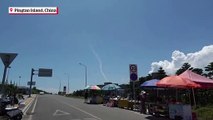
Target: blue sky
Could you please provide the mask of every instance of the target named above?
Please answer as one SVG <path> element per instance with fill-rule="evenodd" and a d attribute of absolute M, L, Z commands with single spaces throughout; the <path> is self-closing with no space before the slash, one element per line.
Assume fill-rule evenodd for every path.
<path fill-rule="evenodd" d="M 101 84 L 106 81 L 116 82 L 121 84 L 129 82 L 129 64 L 134 63 L 138 65 L 138 72 L 139 76 L 144 76 L 148 74 L 151 69 L 151 64 L 157 61 L 166 60 L 171 61 L 171 56 L 174 50 L 178 50 L 184 53 L 193 53 L 201 50 L 204 46 L 213 45 L 213 0 L 196 1 L 192 0 L 100 0 L 27 0 L 2 0 L 0 3 L 0 52 L 14 52 L 19 54 L 11 65 L 9 79 L 18 82 L 19 76 L 21 76 L 21 85 L 25 85 L 30 78 L 30 72 L 31 68 L 37 69 L 40 68 L 52 68 L 54 73 L 52 78 L 40 78 L 35 76 L 36 87 L 47 90 L 56 91 L 59 89 L 59 83 L 60 79 L 63 85 L 67 84 L 67 74 L 70 74 L 70 91 L 84 88 L 84 68 L 78 64 L 80 62 L 88 66 L 88 84 Z M 59 6 L 59 15 L 8 15 L 8 6 L 25 7 Z M 2 76 L 4 67 L 3 64 L 0 64 L 0 76 Z M 102 67 L 106 78 L 103 77 L 100 68 L 100 62 L 102 63 Z"/>

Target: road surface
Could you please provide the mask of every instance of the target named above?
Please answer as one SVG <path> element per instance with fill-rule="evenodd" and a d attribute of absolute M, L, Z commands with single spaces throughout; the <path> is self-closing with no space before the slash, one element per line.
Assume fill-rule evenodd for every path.
<path fill-rule="evenodd" d="M 38 95 L 35 99 L 28 111 L 27 111 L 25 116 L 24 114 L 23 120 L 161 120 L 161 118 L 153 118 L 152 116 L 141 114 L 140 113 L 129 110 L 122 109 L 103 106 L 101 103 L 100 105 L 94 104 L 86 104 L 85 105 L 84 100 L 75 98 L 69 98 L 61 96 L 55 95 Z"/>

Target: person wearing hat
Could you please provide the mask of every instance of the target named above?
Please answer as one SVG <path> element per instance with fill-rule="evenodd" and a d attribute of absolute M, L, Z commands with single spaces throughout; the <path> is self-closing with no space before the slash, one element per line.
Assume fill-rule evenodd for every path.
<path fill-rule="evenodd" d="M 145 115 L 146 111 L 145 105 L 146 97 L 146 92 L 142 90 L 140 94 L 140 113 L 144 113 Z"/>

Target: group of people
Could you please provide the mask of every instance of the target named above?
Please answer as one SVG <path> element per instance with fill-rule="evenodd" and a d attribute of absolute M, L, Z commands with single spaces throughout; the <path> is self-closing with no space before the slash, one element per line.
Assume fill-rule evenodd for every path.
<path fill-rule="evenodd" d="M 11 94 L 9 94 L 8 93 L 7 98 L 10 102 L 10 105 L 13 106 L 17 104 L 19 104 L 20 101 L 18 100 L 24 100 L 24 99 L 23 95 L 18 95 L 15 93 Z"/>

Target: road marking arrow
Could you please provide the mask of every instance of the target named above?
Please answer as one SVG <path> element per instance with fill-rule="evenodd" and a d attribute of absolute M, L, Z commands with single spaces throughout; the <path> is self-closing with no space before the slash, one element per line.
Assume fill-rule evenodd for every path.
<path fill-rule="evenodd" d="M 54 114 L 52 115 L 54 116 L 67 115 L 71 114 L 70 113 L 62 111 L 63 110 L 56 110 Z"/>

